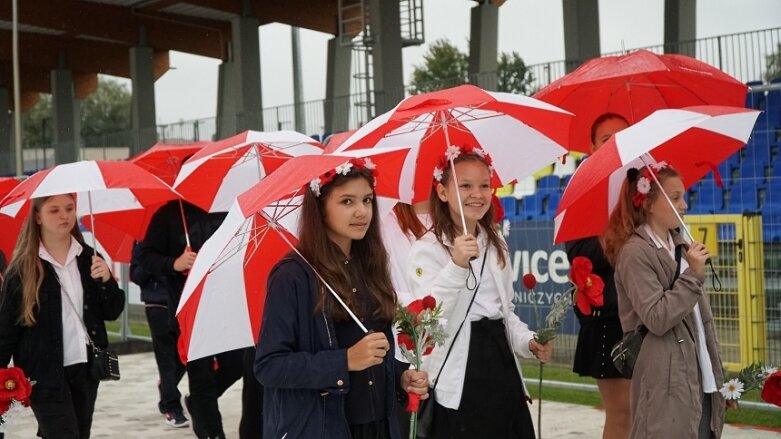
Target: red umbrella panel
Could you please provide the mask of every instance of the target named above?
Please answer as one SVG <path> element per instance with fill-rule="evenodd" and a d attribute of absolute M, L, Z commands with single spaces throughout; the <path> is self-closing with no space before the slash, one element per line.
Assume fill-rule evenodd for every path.
<path fill-rule="evenodd" d="M 614 113 L 622 116 L 632 125 L 659 109 L 706 105 L 715 105 L 743 107 L 748 88 L 745 84 L 709 64 L 684 55 L 670 54 L 659 55 L 646 50 L 638 50 L 622 56 L 608 56 L 589 60 L 574 71 L 557 80 L 535 93 L 533 97 L 560 107 L 575 114 L 567 144 L 570 150 L 591 153 L 590 129 L 594 121 L 603 113 Z"/>
<path fill-rule="evenodd" d="M 2 251 L 7 262 L 11 259 L 22 224 L 22 220 L 5 215 L 0 215 L 0 230 L 3 230 L 0 234 L 0 251 Z M 9 177 L 4 177 L 0 179 L 0 200 L 4 197 L 21 182 L 15 178 Z"/>
<path fill-rule="evenodd" d="M 338 151 L 344 151 L 365 148 L 410 147 L 412 150 L 401 179 L 401 200 L 408 203 L 416 203 L 428 199 L 435 169 L 449 145 L 480 147 L 491 156 L 498 180 L 493 183 L 498 186 L 526 176 L 553 162 L 568 151 L 563 146 L 569 137 L 568 131 L 572 114 L 549 104 L 524 96 L 506 93 L 489 92 L 469 84 L 449 89 L 413 96 L 403 100 L 397 107 L 367 123 L 339 146 Z"/>
<path fill-rule="evenodd" d="M 82 161 L 60 165 L 37 172 L 13 189 L 0 203 L 0 213 L 23 219 L 29 212 L 30 199 L 41 197 L 65 194 L 77 194 L 77 214 L 81 216 L 92 215 L 98 222 L 102 221 L 138 239 L 142 239 L 145 227 L 154 212 L 154 208 L 179 197 L 170 187 L 161 180 L 133 163 L 122 161 Z M 96 238 L 100 238 L 101 231 L 97 229 L 95 234 Z"/>
<path fill-rule="evenodd" d="M 236 196 L 251 187 L 292 157 L 309 154 L 322 154 L 323 146 L 308 136 L 292 131 L 265 132 L 247 131 L 240 134 L 214 143 L 200 150 L 183 164 L 175 182 L 174 187 L 183 198 L 209 212 L 225 212 L 229 210 Z"/>
<path fill-rule="evenodd" d="M 206 146 L 210 144 L 209 142 L 198 142 L 190 144 L 156 144 L 148 150 L 137 155 L 129 160 L 131 162 L 145 169 L 168 184 L 173 185 L 183 163 L 188 158 Z"/>
<path fill-rule="evenodd" d="M 745 145 L 751 133 L 759 112 L 751 109 L 714 106 L 700 106 L 681 109 L 658 110 L 649 117 L 626 129 L 617 133 L 596 152 L 582 163 L 573 175 L 564 192 L 554 219 L 554 242 L 558 243 L 601 234 L 607 225 L 610 213 L 616 205 L 622 184 L 630 167 L 638 168 L 658 162 L 665 162 L 674 168 L 681 176 L 686 189 L 710 172 L 717 173 L 718 165 Z"/>
<path fill-rule="evenodd" d="M 200 249 L 186 282 L 177 312 L 181 333 L 179 340 L 179 353 L 184 362 L 226 351 L 256 345 L 262 317 L 268 273 L 283 256 L 291 252 L 298 230 L 298 217 L 303 191 L 309 190 L 309 181 L 342 164 L 351 157 L 369 157 L 376 166 L 377 176 L 376 193 L 380 196 L 394 199 L 398 196 L 397 179 L 409 149 L 404 148 L 384 151 L 358 151 L 337 155 L 302 156 L 292 159 L 236 199 L 222 225 Z"/>

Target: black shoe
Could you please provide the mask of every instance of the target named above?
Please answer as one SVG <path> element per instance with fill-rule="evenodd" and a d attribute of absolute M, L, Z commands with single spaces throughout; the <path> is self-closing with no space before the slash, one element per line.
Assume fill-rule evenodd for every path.
<path fill-rule="evenodd" d="M 178 428 L 188 427 L 190 424 L 188 419 L 184 415 L 181 410 L 170 412 L 165 414 L 165 421 L 168 425 L 173 427 Z"/>

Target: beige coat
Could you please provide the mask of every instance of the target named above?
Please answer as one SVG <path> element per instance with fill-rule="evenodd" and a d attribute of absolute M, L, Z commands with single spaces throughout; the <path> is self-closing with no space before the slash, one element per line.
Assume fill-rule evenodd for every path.
<path fill-rule="evenodd" d="M 675 274 L 676 265 L 666 249 L 658 248 L 642 227 L 637 229 L 622 249 L 616 262 L 615 275 L 620 319 L 624 331 L 633 330 L 642 323 L 650 330 L 644 340 L 635 367 L 631 384 L 632 438 L 697 438 L 703 396 L 695 342 L 697 335 L 693 311 L 695 303 L 699 304 L 709 354 L 717 387 L 721 387 L 723 380 L 722 363 L 710 306 L 703 289 L 704 277 L 687 268 L 669 289 Z M 725 400 L 718 391 L 711 396 L 712 408 L 711 430 L 715 438 L 720 438 L 724 419 Z M 684 243 L 676 233 L 673 240 L 677 246 Z"/>

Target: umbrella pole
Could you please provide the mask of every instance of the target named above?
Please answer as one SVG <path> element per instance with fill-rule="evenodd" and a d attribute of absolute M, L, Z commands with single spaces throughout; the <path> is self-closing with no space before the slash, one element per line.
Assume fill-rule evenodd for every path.
<path fill-rule="evenodd" d="M 180 212 L 183 224 L 184 231 L 185 235 L 186 243 L 188 250 L 192 248 L 190 243 L 188 227 L 186 220 L 183 204 L 181 197 L 179 200 Z"/>
<path fill-rule="evenodd" d="M 87 191 L 88 197 L 88 203 L 90 218 L 92 237 L 93 256 L 97 255 L 96 254 L 96 235 L 94 219 L 91 196 L 91 191 Z"/>
<path fill-rule="evenodd" d="M 463 231 L 463 235 L 467 235 L 468 233 L 467 227 L 465 221 L 465 219 L 459 185 L 456 174 L 454 160 L 451 156 L 450 161 L 451 171 L 453 179 L 455 186 L 456 194 Z M 444 131 L 446 146 L 446 151 L 450 144 L 448 129 L 448 125 L 445 118 L 444 111 L 441 116 L 441 125 Z"/>
<path fill-rule="evenodd" d="M 651 166 L 644 158 L 645 154 L 640 156 L 640 160 L 641 159 L 648 170 L 654 181 L 659 188 L 661 193 L 675 214 L 681 226 L 681 229 L 685 232 L 684 236 L 688 244 L 694 241 L 692 234 L 686 226 L 682 218 L 669 197 L 662 187 L 662 186 L 656 175 L 651 168 Z"/>
<path fill-rule="evenodd" d="M 335 298 L 342 307 L 365 334 L 369 332 L 368 330 L 341 298 L 309 262 L 290 241 L 280 229 L 279 224 L 265 212 L 261 210 L 257 213 L 265 219 L 268 223 L 297 255 L 310 267 L 318 278 Z"/>

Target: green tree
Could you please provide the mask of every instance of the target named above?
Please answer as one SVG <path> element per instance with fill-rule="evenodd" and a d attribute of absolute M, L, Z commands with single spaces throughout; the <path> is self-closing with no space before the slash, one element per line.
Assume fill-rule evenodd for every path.
<path fill-rule="evenodd" d="M 131 126 L 130 116 L 132 95 L 125 85 L 113 80 L 100 78 L 97 90 L 81 103 L 81 135 L 85 146 L 92 146 L 97 141 L 97 145 L 102 145 L 101 136 L 129 130 Z"/>
<path fill-rule="evenodd" d="M 462 52 L 447 39 L 438 39 L 431 44 L 423 57 L 424 61 L 423 65 L 414 67 L 412 74 L 411 91 L 414 94 L 428 92 L 454 86 L 460 85 L 468 82 L 468 56 Z"/>
<path fill-rule="evenodd" d="M 532 93 L 531 84 L 534 79 L 532 72 L 530 71 L 523 60 L 516 51 L 511 53 L 501 53 L 498 61 L 497 76 L 497 85 L 498 91 L 527 95 Z"/>
<path fill-rule="evenodd" d="M 51 122 L 52 124 L 51 113 L 51 95 L 47 94 L 40 94 L 39 102 L 28 112 L 22 114 L 23 148 L 34 147 L 51 143 L 52 139 Z"/>
<path fill-rule="evenodd" d="M 776 52 L 766 56 L 766 63 L 767 69 L 765 75 L 765 80 L 769 82 L 774 79 L 781 78 L 781 43 L 778 43 Z"/>

